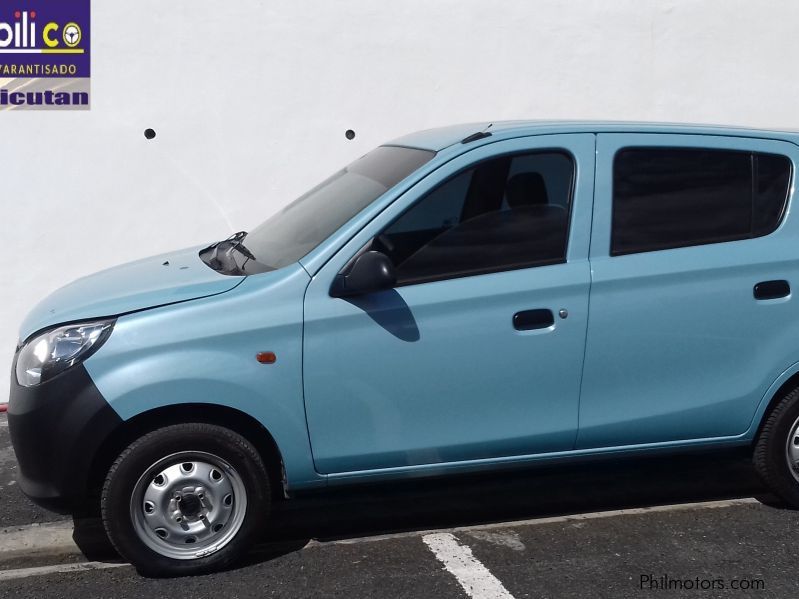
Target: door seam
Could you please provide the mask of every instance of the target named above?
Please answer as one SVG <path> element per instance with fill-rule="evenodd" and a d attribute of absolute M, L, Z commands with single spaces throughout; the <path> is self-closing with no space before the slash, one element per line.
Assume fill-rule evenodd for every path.
<path fill-rule="evenodd" d="M 584 375 L 585 375 L 587 355 L 587 346 L 590 322 L 591 304 L 591 297 L 593 286 L 593 268 L 591 258 L 591 253 L 594 224 L 594 216 L 596 201 L 596 188 L 598 161 L 597 159 L 598 147 L 598 134 L 594 134 L 594 168 L 592 185 L 591 190 L 591 213 L 588 244 L 588 250 L 587 261 L 589 269 L 589 279 L 587 305 L 586 321 L 583 348 L 583 358 L 581 368 L 577 408 L 577 424 L 571 450 L 576 450 L 580 434 L 580 421 L 583 393 Z"/>

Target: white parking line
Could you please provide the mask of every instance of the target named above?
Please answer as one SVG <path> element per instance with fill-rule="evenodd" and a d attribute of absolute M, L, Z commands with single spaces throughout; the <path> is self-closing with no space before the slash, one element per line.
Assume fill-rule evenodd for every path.
<path fill-rule="evenodd" d="M 129 564 L 119 563 L 87 562 L 66 564 L 50 566 L 46 566 L 0 571 L 0 582 L 18 579 L 44 575 L 77 572 L 115 568 L 129 566 Z"/>
<path fill-rule="evenodd" d="M 460 544 L 454 535 L 446 533 L 424 535 L 422 539 L 449 573 L 453 575 L 467 594 L 474 599 L 514 599 L 497 578 L 478 560 L 474 557 L 471 550 L 468 546 Z"/>

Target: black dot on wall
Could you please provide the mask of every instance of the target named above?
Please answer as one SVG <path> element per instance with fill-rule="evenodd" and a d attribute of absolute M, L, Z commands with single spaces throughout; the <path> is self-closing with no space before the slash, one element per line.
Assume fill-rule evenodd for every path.
<path fill-rule="evenodd" d="M 350 129 L 348 129 L 345 133 L 345 137 L 349 140 L 351 140 L 355 138 L 355 134 L 354 130 Z"/>
<path fill-rule="evenodd" d="M 150 128 L 148 128 L 144 130 L 144 135 L 146 139 L 150 140 L 156 137 L 156 133 L 154 129 Z"/>

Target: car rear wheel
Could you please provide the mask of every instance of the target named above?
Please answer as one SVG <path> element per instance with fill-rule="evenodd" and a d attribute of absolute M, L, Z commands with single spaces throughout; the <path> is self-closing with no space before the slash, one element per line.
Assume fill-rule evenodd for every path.
<path fill-rule="evenodd" d="M 769 415 L 764 424 L 756 442 L 753 458 L 754 465 L 760 477 L 774 495 L 784 502 L 786 507 L 799 509 L 799 387 L 786 395 Z"/>
<path fill-rule="evenodd" d="M 101 501 L 103 522 L 109 537 L 117 550 L 143 574 L 151 576 L 192 575 L 221 569 L 230 565 L 245 552 L 260 529 L 269 507 L 269 483 L 265 467 L 257 451 L 245 438 L 226 428 L 202 423 L 189 423 L 162 428 L 141 437 L 122 452 L 109 471 L 104 486 Z"/>

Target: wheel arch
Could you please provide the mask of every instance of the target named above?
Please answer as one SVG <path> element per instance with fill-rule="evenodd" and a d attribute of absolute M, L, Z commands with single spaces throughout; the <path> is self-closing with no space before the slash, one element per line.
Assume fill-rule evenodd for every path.
<path fill-rule="evenodd" d="M 270 478 L 273 500 L 280 500 L 286 495 L 286 480 L 282 454 L 272 434 L 259 422 L 251 416 L 237 409 L 222 405 L 203 403 L 182 403 L 155 408 L 141 413 L 123 422 L 103 440 L 92 461 L 87 480 L 87 498 L 98 497 L 108 470 L 122 451 L 136 439 L 152 431 L 166 426 L 188 422 L 198 422 L 223 426 L 241 435 L 254 446 L 263 460 Z M 100 507 L 90 501 L 91 506 L 87 511 L 93 512 Z"/>
<path fill-rule="evenodd" d="M 755 443 L 759 437 L 763 427 L 768 418 L 783 397 L 799 386 L 799 363 L 793 365 L 782 374 L 769 388 L 764 397 L 756 413 L 752 428 L 754 431 L 751 442 Z"/>

